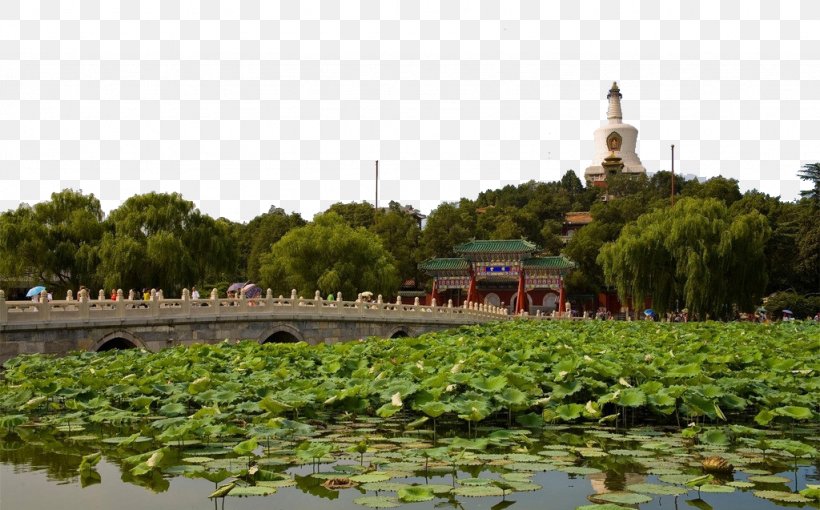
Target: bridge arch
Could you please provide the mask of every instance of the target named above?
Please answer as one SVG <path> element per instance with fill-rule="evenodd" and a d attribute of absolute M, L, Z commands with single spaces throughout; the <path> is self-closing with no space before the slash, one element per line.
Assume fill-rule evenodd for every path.
<path fill-rule="evenodd" d="M 282 323 L 277 323 L 263 333 L 258 340 L 260 344 L 271 343 L 287 343 L 304 342 L 305 340 L 303 334 L 296 328 L 288 324 Z"/>
<path fill-rule="evenodd" d="M 408 337 L 409 336 L 413 336 L 413 333 L 411 329 L 405 326 L 397 326 L 390 329 L 385 337 L 391 339 Z"/>
<path fill-rule="evenodd" d="M 90 351 L 95 352 L 101 352 L 111 350 L 117 350 L 137 348 L 148 349 L 143 341 L 127 331 L 116 331 L 107 334 L 97 341 Z"/>

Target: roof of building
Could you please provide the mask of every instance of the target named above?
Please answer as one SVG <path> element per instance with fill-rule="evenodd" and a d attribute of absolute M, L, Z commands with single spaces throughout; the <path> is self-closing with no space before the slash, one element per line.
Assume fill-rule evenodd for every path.
<path fill-rule="evenodd" d="M 557 256 L 541 257 L 526 259 L 523 262 L 523 266 L 525 270 L 529 268 L 539 268 L 562 269 L 570 269 L 576 267 L 575 263 L 563 256 Z"/>
<path fill-rule="evenodd" d="M 462 258 L 434 258 L 419 263 L 418 268 L 423 271 L 444 271 L 461 270 L 465 271 L 469 270 L 470 266 L 469 262 Z"/>
<path fill-rule="evenodd" d="M 591 223 L 593 219 L 589 211 L 579 211 L 577 212 L 569 212 L 565 213 L 565 223 L 581 224 L 585 225 Z"/>
<path fill-rule="evenodd" d="M 457 253 L 469 254 L 478 253 L 531 253 L 537 250 L 537 245 L 523 239 L 515 240 L 472 240 L 455 247 L 454 251 Z"/>

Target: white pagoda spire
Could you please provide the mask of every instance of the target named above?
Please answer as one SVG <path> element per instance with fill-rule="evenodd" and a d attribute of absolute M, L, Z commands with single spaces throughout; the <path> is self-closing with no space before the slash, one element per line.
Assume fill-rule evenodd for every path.
<path fill-rule="evenodd" d="M 646 171 L 636 152 L 638 130 L 633 126 L 623 122 L 622 117 L 621 100 L 622 96 L 617 82 L 613 82 L 607 95 L 608 107 L 606 114 L 607 119 L 599 128 L 594 131 L 594 139 L 593 143 L 594 151 L 590 165 L 584 172 L 587 181 L 597 186 L 604 186 L 607 172 L 603 165 L 610 157 L 620 158 L 623 165 L 622 172 L 628 174 L 645 174 Z"/>
<path fill-rule="evenodd" d="M 607 112 L 607 118 L 610 124 L 620 124 L 622 120 L 622 113 L 620 100 L 622 96 L 616 82 L 613 82 L 612 87 L 609 91 L 607 98 L 609 101 L 609 106 Z"/>

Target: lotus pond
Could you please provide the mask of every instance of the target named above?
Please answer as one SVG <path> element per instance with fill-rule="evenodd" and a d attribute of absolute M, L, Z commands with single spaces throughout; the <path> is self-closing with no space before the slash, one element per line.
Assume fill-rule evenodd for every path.
<path fill-rule="evenodd" d="M 798 322 L 771 325 L 703 323 L 676 324 L 595 322 L 569 323 L 514 321 L 396 340 L 371 340 L 331 345 L 227 343 L 170 349 L 153 354 L 137 350 L 74 354 L 66 357 L 22 356 L 6 362 L 0 385 L 0 507 L 5 508 L 327 508 L 544 508 L 548 509 L 679 508 L 818 508 L 818 471 L 820 326 Z"/>

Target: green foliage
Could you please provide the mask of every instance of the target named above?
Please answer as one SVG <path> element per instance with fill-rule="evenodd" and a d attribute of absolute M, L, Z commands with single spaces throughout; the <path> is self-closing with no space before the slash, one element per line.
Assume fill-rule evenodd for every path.
<path fill-rule="evenodd" d="M 317 288 L 323 295 L 340 291 L 346 298 L 353 298 L 360 292 L 366 291 L 390 295 L 398 288 L 399 280 L 393 257 L 385 250 L 379 238 L 363 228 L 354 229 L 345 224 L 341 217 L 332 212 L 315 216 L 313 223 L 291 230 L 273 245 L 272 251 L 264 257 L 260 270 L 263 284 L 273 289 L 274 294 L 290 295 L 290 289 L 296 288 L 300 295 L 311 296 Z"/>
<path fill-rule="evenodd" d="M 193 203 L 184 199 L 177 193 L 169 194 L 150 193 L 131 197 L 111 213 L 106 222 L 108 231 L 104 234 L 100 243 L 98 273 L 106 289 L 110 288 L 137 289 L 145 287 L 163 289 L 167 297 L 178 295 L 182 288 L 213 277 L 236 256 L 225 224 L 215 221 L 195 208 Z"/>
<path fill-rule="evenodd" d="M 807 198 L 817 207 L 820 206 L 820 162 L 816 162 L 814 163 L 806 163 L 798 172 L 798 177 L 802 180 L 810 181 L 809 182 L 811 186 L 808 190 L 801 190 L 800 195 Z"/>
<path fill-rule="evenodd" d="M 735 303 L 743 309 L 752 309 L 765 288 L 766 276 L 760 269 L 764 264 L 764 245 L 771 231 L 764 217 L 755 211 L 732 218 L 725 205 L 714 199 L 682 199 L 670 210 L 660 209 L 642 216 L 635 222 L 626 226 L 616 241 L 603 246 L 597 260 L 602 265 L 607 281 L 615 285 L 622 300 L 631 299 L 633 303 L 642 303 L 646 297 L 652 296 L 653 307 L 661 312 L 674 308 L 676 298 L 680 297 L 684 305 L 700 317 L 727 317 L 730 313 L 729 304 Z"/>
<path fill-rule="evenodd" d="M 103 230 L 103 215 L 99 200 L 92 194 L 87 196 L 68 189 L 58 193 L 52 193 L 50 201 L 38 203 L 31 207 L 26 204 L 0 215 L 0 274 L 24 276 L 29 275 L 45 285 L 54 284 L 60 291 L 72 288 L 75 292 L 80 284 L 91 285 L 96 283 L 94 276 L 99 257 L 99 245 Z"/>

